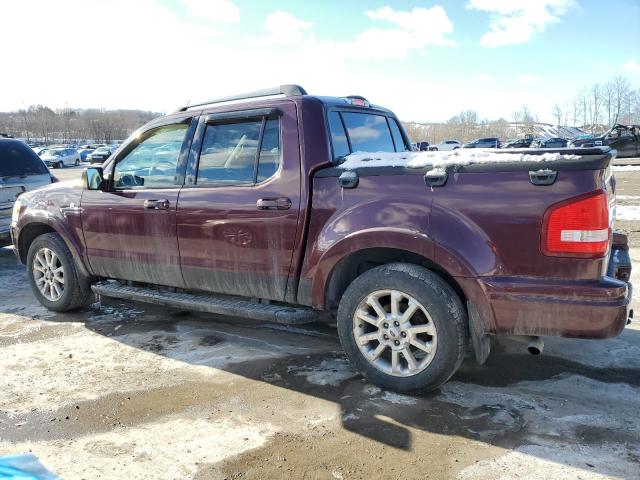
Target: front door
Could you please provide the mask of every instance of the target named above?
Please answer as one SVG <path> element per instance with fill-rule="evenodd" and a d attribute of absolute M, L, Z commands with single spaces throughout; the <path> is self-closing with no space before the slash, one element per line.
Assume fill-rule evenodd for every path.
<path fill-rule="evenodd" d="M 94 274 L 104 277 L 151 283 L 170 286 L 183 286 L 176 232 L 176 218 L 177 204 L 183 176 L 179 174 L 181 152 L 188 152 L 190 125 L 188 118 L 181 122 L 157 126 L 142 133 L 137 140 L 129 144 L 116 159 L 105 168 L 110 186 L 104 190 L 84 190 L 82 200 L 82 222 L 88 260 Z"/>
<path fill-rule="evenodd" d="M 300 207 L 300 159 L 296 113 L 294 102 L 284 102 L 275 109 L 264 109 L 203 117 L 194 144 L 199 143 L 199 149 L 193 149 L 186 183 L 181 192 L 178 205 L 178 238 L 181 256 L 183 278 L 188 288 L 235 295 L 276 300 L 284 300 L 295 241 Z"/>

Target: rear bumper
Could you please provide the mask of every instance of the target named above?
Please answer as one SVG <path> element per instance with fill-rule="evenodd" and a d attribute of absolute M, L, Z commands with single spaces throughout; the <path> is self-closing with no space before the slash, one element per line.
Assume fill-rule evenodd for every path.
<path fill-rule="evenodd" d="M 489 333 L 549 336 L 559 336 L 577 338 L 607 338 L 619 335 L 633 315 L 630 307 L 632 298 L 632 286 L 628 281 L 631 271 L 631 263 L 626 245 L 614 245 L 611 255 L 607 275 L 598 280 L 586 281 L 562 280 L 514 277 L 487 277 L 479 278 L 473 301 L 477 303 L 484 315 L 485 324 Z M 478 292 L 482 291 L 481 299 Z"/>
<path fill-rule="evenodd" d="M 509 278 L 494 278 L 481 280 L 494 316 L 495 333 L 508 334 L 563 336 L 577 338 L 607 338 L 619 335 L 624 328 L 630 316 L 630 305 L 632 294 L 632 285 L 610 277 L 604 277 L 598 281 L 588 282 L 557 282 L 553 283 Z"/>

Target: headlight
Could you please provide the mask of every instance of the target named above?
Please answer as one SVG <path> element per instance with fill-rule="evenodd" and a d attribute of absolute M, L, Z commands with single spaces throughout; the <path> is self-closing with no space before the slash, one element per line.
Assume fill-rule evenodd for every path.
<path fill-rule="evenodd" d="M 16 223 L 18 220 L 20 212 L 22 206 L 22 202 L 20 198 L 17 198 L 15 202 L 13 207 L 12 214 L 12 223 Z"/>

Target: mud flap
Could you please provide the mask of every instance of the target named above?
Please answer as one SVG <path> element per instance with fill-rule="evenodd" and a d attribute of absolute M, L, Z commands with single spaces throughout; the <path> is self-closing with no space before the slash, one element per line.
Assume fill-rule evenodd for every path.
<path fill-rule="evenodd" d="M 467 301 L 467 307 L 469 319 L 469 327 L 471 339 L 476 361 L 479 365 L 483 365 L 488 359 L 491 349 L 491 337 L 485 333 L 480 315 L 475 307 L 471 302 Z"/>

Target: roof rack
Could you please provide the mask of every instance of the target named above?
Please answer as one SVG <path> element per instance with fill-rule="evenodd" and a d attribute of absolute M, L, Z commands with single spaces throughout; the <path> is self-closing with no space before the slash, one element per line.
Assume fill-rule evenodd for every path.
<path fill-rule="evenodd" d="M 288 97 L 308 95 L 305 89 L 298 85 L 279 85 L 281 86 L 268 89 L 259 90 L 242 94 L 234 95 L 211 100 L 199 103 L 186 105 L 176 111 L 187 111 L 188 109 L 207 105 L 239 100 L 251 99 L 256 98 L 280 95 Z"/>

